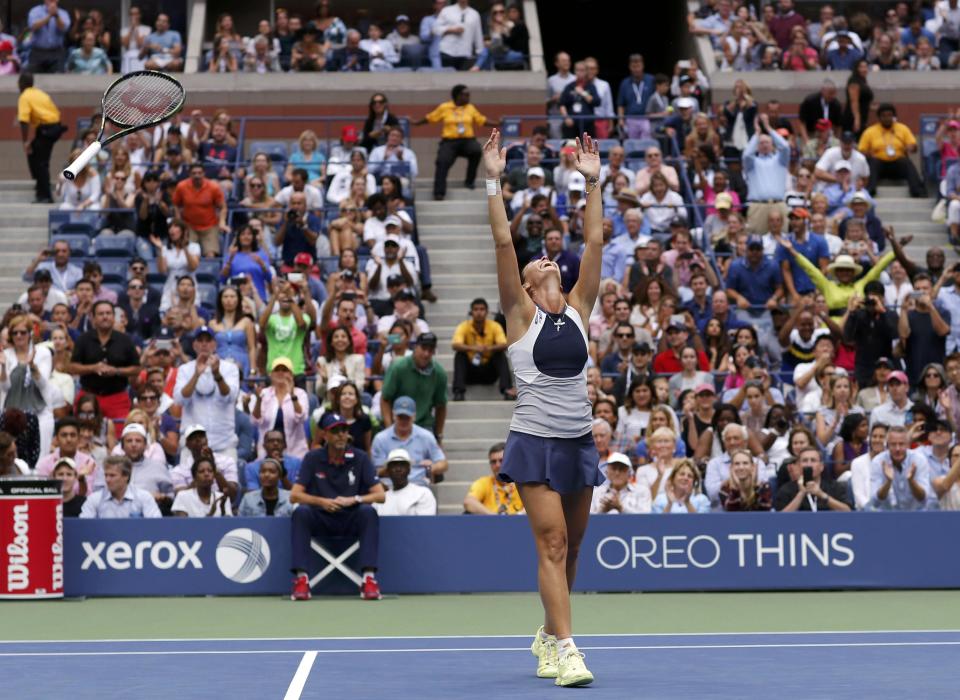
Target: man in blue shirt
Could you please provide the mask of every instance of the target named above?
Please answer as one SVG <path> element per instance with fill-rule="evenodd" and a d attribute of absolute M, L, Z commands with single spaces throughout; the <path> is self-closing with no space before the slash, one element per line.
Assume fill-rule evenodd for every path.
<path fill-rule="evenodd" d="M 157 16 L 155 31 L 148 36 L 144 47 L 141 53 L 141 58 L 149 57 L 144 65 L 149 70 L 179 71 L 183 69 L 183 62 L 182 53 L 183 43 L 180 33 L 170 29 L 170 23 L 169 16 L 161 13 Z"/>
<path fill-rule="evenodd" d="M 795 207 L 789 214 L 790 238 L 795 249 L 807 259 L 826 273 L 826 268 L 830 261 L 829 249 L 825 239 L 821 235 L 807 232 L 807 224 L 810 217 L 808 210 L 801 207 Z M 781 270 L 785 294 L 793 304 L 798 303 L 801 295 L 816 293 L 816 287 L 791 254 L 778 243 L 775 256 L 775 261 Z"/>
<path fill-rule="evenodd" d="M 316 243 L 322 227 L 320 220 L 317 216 L 307 211 L 306 195 L 302 192 L 293 192 L 290 197 L 290 204 L 282 223 L 274 235 L 274 244 L 282 247 L 282 255 L 283 265 L 282 272 L 286 273 L 293 270 L 296 256 L 301 253 L 311 253 L 316 250 Z"/>
<path fill-rule="evenodd" d="M 311 554 L 311 541 L 314 536 L 346 536 L 359 538 L 359 564 L 362 572 L 361 597 L 366 600 L 377 600 L 381 597 L 375 574 L 377 567 L 379 539 L 379 518 L 372 504 L 385 502 L 385 492 L 367 453 L 349 446 L 349 434 L 346 419 L 337 413 L 327 413 L 322 419 L 320 427 L 324 432 L 326 447 L 308 452 L 304 458 L 296 482 L 291 489 L 290 502 L 300 506 L 292 514 L 292 570 L 295 576 L 291 600 L 309 600 L 311 596 L 308 573 Z"/>
<path fill-rule="evenodd" d="M 831 70 L 852 70 L 858 61 L 863 57 L 863 53 L 854 46 L 849 34 L 845 31 L 837 32 L 836 39 L 838 44 L 838 48 L 828 51 L 826 57 L 827 67 Z"/>
<path fill-rule="evenodd" d="M 58 0 L 46 0 L 41 4 L 34 7 L 29 11 L 27 22 L 32 33 L 29 58 L 29 71 L 33 73 L 58 73 L 63 70 L 64 54 L 64 41 L 71 24 L 70 16 L 66 10 L 59 8 Z"/>
<path fill-rule="evenodd" d="M 763 255 L 763 239 L 755 234 L 748 238 L 746 258 L 735 259 L 730 265 L 727 277 L 727 296 L 738 307 L 737 314 L 740 320 L 755 327 L 760 337 L 760 343 L 777 361 L 780 356 L 779 344 L 775 337 L 771 310 L 777 308 L 783 295 L 780 271 L 776 263 Z"/>
<path fill-rule="evenodd" d="M 768 215 L 771 209 L 777 209 L 785 217 L 787 213 L 786 207 L 783 201 L 785 197 L 788 168 L 790 160 L 790 147 L 788 142 L 770 126 L 769 116 L 765 114 L 759 116 L 755 132 L 745 148 L 742 159 L 744 176 L 747 184 L 749 205 L 747 225 L 748 231 L 752 233 L 764 233 L 767 227 Z"/>
<path fill-rule="evenodd" d="M 934 498 L 930 482 L 929 465 L 920 450 L 909 450 L 909 439 L 907 427 L 892 425 L 887 434 L 887 450 L 875 456 L 870 465 L 870 509 L 904 511 L 925 510 Z"/>
<path fill-rule="evenodd" d="M 270 430 L 264 434 L 263 444 L 265 456 L 261 459 L 246 463 L 244 471 L 245 479 L 244 491 L 251 491 L 260 488 L 259 475 L 260 465 L 267 459 L 273 459 L 282 465 L 281 482 L 282 488 L 288 489 L 290 485 L 290 480 L 298 475 L 302 461 L 300 458 L 286 453 L 287 446 L 284 433 L 278 430 Z"/>
<path fill-rule="evenodd" d="M 105 488 L 96 491 L 86 499 L 82 507 L 80 517 L 85 519 L 114 518 L 158 518 L 163 517 L 152 494 L 142 489 L 131 486 L 132 464 L 129 458 L 124 455 L 113 455 L 106 458 L 103 469 Z"/>
<path fill-rule="evenodd" d="M 653 76 L 645 73 L 644 57 L 640 54 L 631 54 L 629 58 L 629 66 L 630 76 L 624 79 L 619 86 L 616 105 L 620 126 L 626 133 L 628 138 L 650 138 L 650 121 L 644 118 L 647 102 L 655 90 Z"/>
<path fill-rule="evenodd" d="M 433 477 L 447 471 L 448 461 L 432 432 L 414 424 L 417 408 L 415 400 L 408 396 L 399 396 L 393 403 L 392 408 L 395 421 L 391 426 L 379 432 L 374 439 L 371 448 L 373 462 L 379 473 L 385 476 L 387 457 L 392 450 L 400 448 L 405 449 L 411 457 L 411 471 L 408 478 L 409 482 L 427 486 L 433 483 Z"/>
<path fill-rule="evenodd" d="M 622 281 L 626 264 L 626 259 L 622 247 L 616 242 L 611 241 L 613 233 L 613 222 L 608 218 L 604 218 L 603 223 L 603 240 L 601 274 L 601 279 L 611 278 L 619 282 Z"/>
<path fill-rule="evenodd" d="M 433 29 L 440 12 L 446 5 L 446 0 L 433 0 L 433 13 L 424 17 L 421 22 L 419 30 L 419 35 L 422 42 L 428 45 L 428 55 L 430 59 L 431 67 L 438 69 L 442 67 L 440 56 L 440 36 L 434 34 Z"/>
<path fill-rule="evenodd" d="M 574 252 L 564 249 L 563 233 L 558 229 L 552 228 L 544 234 L 544 253 L 548 259 L 558 264 L 561 275 L 561 287 L 564 293 L 569 293 L 577 281 L 579 276 L 580 259 Z"/>

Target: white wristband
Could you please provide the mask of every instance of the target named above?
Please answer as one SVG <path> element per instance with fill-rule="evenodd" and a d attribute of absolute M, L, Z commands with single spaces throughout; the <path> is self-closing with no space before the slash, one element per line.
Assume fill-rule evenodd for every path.
<path fill-rule="evenodd" d="M 495 196 L 501 193 L 500 183 L 499 179 L 486 179 L 486 188 L 488 196 Z"/>

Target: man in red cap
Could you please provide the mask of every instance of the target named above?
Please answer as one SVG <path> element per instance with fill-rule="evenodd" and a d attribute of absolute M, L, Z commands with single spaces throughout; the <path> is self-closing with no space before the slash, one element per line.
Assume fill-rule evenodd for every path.
<path fill-rule="evenodd" d="M 822 118 L 816 121 L 813 137 L 804 145 L 802 154 L 804 159 L 819 160 L 827 149 L 839 146 L 841 142 L 833 135 L 833 123 L 828 119 Z"/>
<path fill-rule="evenodd" d="M 830 260 L 829 249 L 825 237 L 807 231 L 810 215 L 808 209 L 801 207 L 794 207 L 789 214 L 789 237 L 795 250 L 821 269 L 825 273 Z M 816 293 L 816 287 L 805 271 L 800 266 L 795 257 L 788 252 L 782 245 L 777 245 L 775 260 L 780 268 L 786 293 L 793 304 L 799 303 L 800 296 Z"/>
<path fill-rule="evenodd" d="M 359 135 L 359 130 L 355 125 L 349 124 L 342 127 L 340 141 L 331 146 L 329 156 L 327 170 L 327 177 L 329 178 L 341 172 L 347 172 L 351 169 L 350 158 L 353 150 L 358 147 Z"/>
<path fill-rule="evenodd" d="M 318 271 L 314 264 L 313 256 L 307 252 L 300 252 L 294 258 L 293 270 L 288 275 L 288 279 L 293 275 L 301 275 L 307 282 L 310 293 L 316 303 L 321 304 L 326 300 L 327 294 L 325 287 L 320 280 Z M 290 281 L 296 281 L 296 278 Z"/>

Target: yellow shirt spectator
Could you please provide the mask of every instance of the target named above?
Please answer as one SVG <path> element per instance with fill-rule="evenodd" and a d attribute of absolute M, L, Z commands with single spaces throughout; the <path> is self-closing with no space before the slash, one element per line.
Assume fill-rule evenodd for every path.
<path fill-rule="evenodd" d="M 487 118 L 472 104 L 457 106 L 452 100 L 440 104 L 424 118 L 431 123 L 443 122 L 441 135 L 443 139 L 475 138 L 475 127 L 483 126 L 487 122 Z"/>
<path fill-rule="evenodd" d="M 498 481 L 492 474 L 475 480 L 469 490 L 469 495 L 475 498 L 492 513 L 514 515 L 523 512 L 523 504 L 515 484 L 511 483 L 505 484 Z"/>
<path fill-rule="evenodd" d="M 60 112 L 48 94 L 35 87 L 28 87 L 20 93 L 18 101 L 18 121 L 36 127 L 36 126 L 59 123 L 61 118 Z"/>
<path fill-rule="evenodd" d="M 494 346 L 505 345 L 508 341 L 501 325 L 487 318 L 484 322 L 482 333 L 478 330 L 473 320 L 462 321 L 455 330 L 452 341 L 454 345 L 460 344 L 470 346 Z M 485 364 L 491 360 L 491 352 L 482 352 L 481 363 Z M 477 353 L 473 352 L 467 352 L 471 362 Z"/>
<path fill-rule="evenodd" d="M 905 125 L 899 122 L 893 122 L 890 128 L 885 128 L 881 123 L 877 123 L 867 128 L 863 133 L 858 145 L 858 150 L 868 157 L 872 157 L 882 161 L 894 161 L 906 157 L 909 150 L 917 144 L 916 140 L 910 129 Z"/>

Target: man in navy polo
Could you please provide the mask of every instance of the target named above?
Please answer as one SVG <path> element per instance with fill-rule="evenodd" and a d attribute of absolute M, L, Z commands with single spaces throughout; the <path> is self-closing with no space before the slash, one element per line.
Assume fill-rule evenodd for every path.
<path fill-rule="evenodd" d="M 734 260 L 729 267 L 727 277 L 727 294 L 730 301 L 736 304 L 738 319 L 755 327 L 760 337 L 760 344 L 779 359 L 780 355 L 779 345 L 775 337 L 771 310 L 778 307 L 783 296 L 782 280 L 780 270 L 774 261 L 764 256 L 762 236 L 752 235 L 748 238 L 746 257 Z"/>
<path fill-rule="evenodd" d="M 372 504 L 385 502 L 385 492 L 368 455 L 363 451 L 350 447 L 346 420 L 340 414 L 328 413 L 323 417 L 320 428 L 324 431 L 325 447 L 308 452 L 304 458 L 290 497 L 291 503 L 299 504 L 292 516 L 292 569 L 295 575 L 291 600 L 309 600 L 311 596 L 308 572 L 312 537 L 326 535 L 359 537 L 359 562 L 363 578 L 359 592 L 364 600 L 378 600 L 382 596 L 375 575 L 378 557 L 379 521 Z"/>
<path fill-rule="evenodd" d="M 569 293 L 577 281 L 579 276 L 580 258 L 574 252 L 564 249 L 563 233 L 558 229 L 552 227 L 544 235 L 544 251 L 547 258 L 558 264 L 561 274 L 561 287 L 564 293 Z"/>

